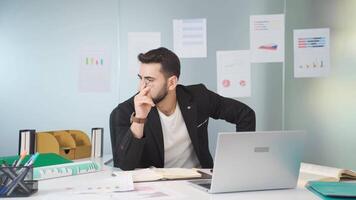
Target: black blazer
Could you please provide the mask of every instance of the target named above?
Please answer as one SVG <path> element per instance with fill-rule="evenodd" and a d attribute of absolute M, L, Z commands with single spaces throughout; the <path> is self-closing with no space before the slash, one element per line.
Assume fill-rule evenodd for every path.
<path fill-rule="evenodd" d="M 255 131 L 255 113 L 251 108 L 244 104 L 233 99 L 223 97 L 209 90 L 203 84 L 187 86 L 177 85 L 176 90 L 177 100 L 196 154 L 202 168 L 213 168 L 213 160 L 209 151 L 208 138 L 208 121 L 210 117 L 217 119 L 223 119 L 228 122 L 236 124 L 236 131 Z M 131 98 L 117 106 L 112 112 L 110 116 L 110 128 L 114 166 L 119 167 L 124 170 L 130 170 L 136 168 L 146 168 L 152 166 L 161 168 L 164 167 L 164 147 L 162 129 L 158 112 L 156 107 L 153 107 L 147 117 L 144 128 L 144 137 L 140 139 L 134 138 L 130 128 L 130 117 L 134 110 L 134 97 Z"/>

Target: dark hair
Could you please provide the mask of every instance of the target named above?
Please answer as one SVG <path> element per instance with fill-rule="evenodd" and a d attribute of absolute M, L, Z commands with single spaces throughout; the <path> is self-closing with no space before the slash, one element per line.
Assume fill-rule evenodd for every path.
<path fill-rule="evenodd" d="M 169 49 L 162 47 L 155 49 L 149 51 L 145 53 L 140 53 L 138 56 L 138 60 L 142 63 L 148 64 L 151 63 L 160 63 L 162 67 L 161 66 L 161 70 L 166 77 L 169 77 L 175 75 L 178 79 L 180 75 L 180 63 L 179 59 L 176 54 L 169 50 Z"/>

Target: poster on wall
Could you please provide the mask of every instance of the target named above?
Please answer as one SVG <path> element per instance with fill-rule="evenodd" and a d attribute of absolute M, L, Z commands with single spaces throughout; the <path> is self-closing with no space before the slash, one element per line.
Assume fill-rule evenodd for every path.
<path fill-rule="evenodd" d="M 329 75 L 330 71 L 330 28 L 322 28 L 320 29 L 306 29 L 294 30 L 293 35 L 294 33 L 294 78 L 319 77 L 325 77 Z"/>
<path fill-rule="evenodd" d="M 284 32 L 285 28 L 284 23 L 284 14 L 277 14 L 275 15 L 254 15 L 250 16 L 250 42 L 251 58 L 251 62 L 255 63 L 276 62 L 284 62 L 284 47 L 285 41 Z"/>
<path fill-rule="evenodd" d="M 206 23 L 206 19 L 202 18 L 203 19 L 193 19 L 173 20 L 173 24 L 174 52 L 181 58 L 192 58 L 207 57 L 207 36 Z"/>
<path fill-rule="evenodd" d="M 79 75 L 78 87 L 78 91 L 82 93 L 99 93 L 110 92 L 111 88 L 111 60 L 109 55 L 105 51 L 101 50 L 84 50 L 81 54 L 80 58 Z"/>
<path fill-rule="evenodd" d="M 138 73 L 139 67 L 139 62 L 137 58 L 138 54 L 147 52 L 147 51 L 161 47 L 161 33 L 159 32 L 129 32 L 128 35 L 128 67 L 130 75 L 134 75 L 135 77 Z"/>
<path fill-rule="evenodd" d="M 239 50 L 237 51 L 217 51 L 217 82 L 218 94 L 227 97 L 235 98 L 236 97 L 247 97 L 251 96 L 251 76 L 250 55 L 250 51 L 246 50 Z"/>

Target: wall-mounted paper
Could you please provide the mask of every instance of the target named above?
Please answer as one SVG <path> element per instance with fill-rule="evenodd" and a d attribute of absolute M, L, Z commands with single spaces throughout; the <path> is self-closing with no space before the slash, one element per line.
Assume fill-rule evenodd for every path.
<path fill-rule="evenodd" d="M 247 50 L 241 50 L 239 51 L 217 51 L 217 83 L 218 93 L 223 96 L 232 98 L 237 97 L 247 97 L 251 96 L 251 75 L 250 56 L 250 52 Z"/>
<path fill-rule="evenodd" d="M 137 58 L 138 54 L 147 52 L 147 51 L 161 47 L 161 33 L 159 32 L 129 32 L 128 35 L 128 67 L 130 75 L 136 75 L 138 72 L 139 66 L 139 62 Z"/>
<path fill-rule="evenodd" d="M 174 52 L 181 58 L 188 58 L 207 57 L 207 40 L 206 23 L 206 19 L 186 19 L 182 20 L 173 20 L 174 45 Z"/>
<path fill-rule="evenodd" d="M 294 77 L 298 78 L 305 77 L 324 77 L 329 75 L 330 69 L 330 40 L 329 38 L 330 32 L 329 28 L 324 28 L 322 29 L 312 29 L 294 30 Z"/>
<path fill-rule="evenodd" d="M 86 50 L 82 52 L 80 61 L 79 74 L 78 88 L 79 92 L 84 92 L 82 93 L 91 92 L 110 92 L 111 88 L 110 86 L 111 80 L 111 65 L 110 56 L 102 50 Z"/>
<path fill-rule="evenodd" d="M 279 14 L 277 15 L 254 15 L 250 16 L 250 42 L 251 58 L 251 62 L 255 63 L 272 62 L 284 62 L 284 45 L 285 41 L 284 32 L 284 14 Z"/>

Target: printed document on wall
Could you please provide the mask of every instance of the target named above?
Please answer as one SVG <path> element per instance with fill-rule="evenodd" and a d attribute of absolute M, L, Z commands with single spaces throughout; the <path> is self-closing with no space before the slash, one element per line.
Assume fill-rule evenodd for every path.
<path fill-rule="evenodd" d="M 147 52 L 147 51 L 161 47 L 161 33 L 159 32 L 129 32 L 128 35 L 128 66 L 130 75 L 135 75 L 135 77 L 138 73 L 139 67 L 139 62 L 137 58 L 138 54 Z"/>
<path fill-rule="evenodd" d="M 298 78 L 307 77 L 324 77 L 329 75 L 330 71 L 330 32 L 329 28 L 323 28 L 321 29 L 312 29 L 294 30 L 294 77 Z"/>
<path fill-rule="evenodd" d="M 250 55 L 250 51 L 246 50 L 240 50 L 238 51 L 217 51 L 217 82 L 218 94 L 227 97 L 235 98 L 236 97 L 247 97 L 251 96 L 251 76 Z"/>
<path fill-rule="evenodd" d="M 278 14 L 276 15 L 254 15 L 250 16 L 250 42 L 251 58 L 251 62 L 255 63 L 274 62 L 284 62 L 284 45 L 285 41 L 284 32 L 285 29 L 284 24 L 284 14 Z"/>
<path fill-rule="evenodd" d="M 174 47 L 174 52 L 181 58 L 190 58 L 207 57 L 207 38 L 206 23 L 206 19 L 185 19 L 181 20 L 173 20 Z"/>
<path fill-rule="evenodd" d="M 97 93 L 106 92 L 110 92 L 111 88 L 111 63 L 109 55 L 105 51 L 101 50 L 83 50 L 80 57 L 79 77 L 78 84 L 78 91 L 83 93 L 92 92 Z"/>

